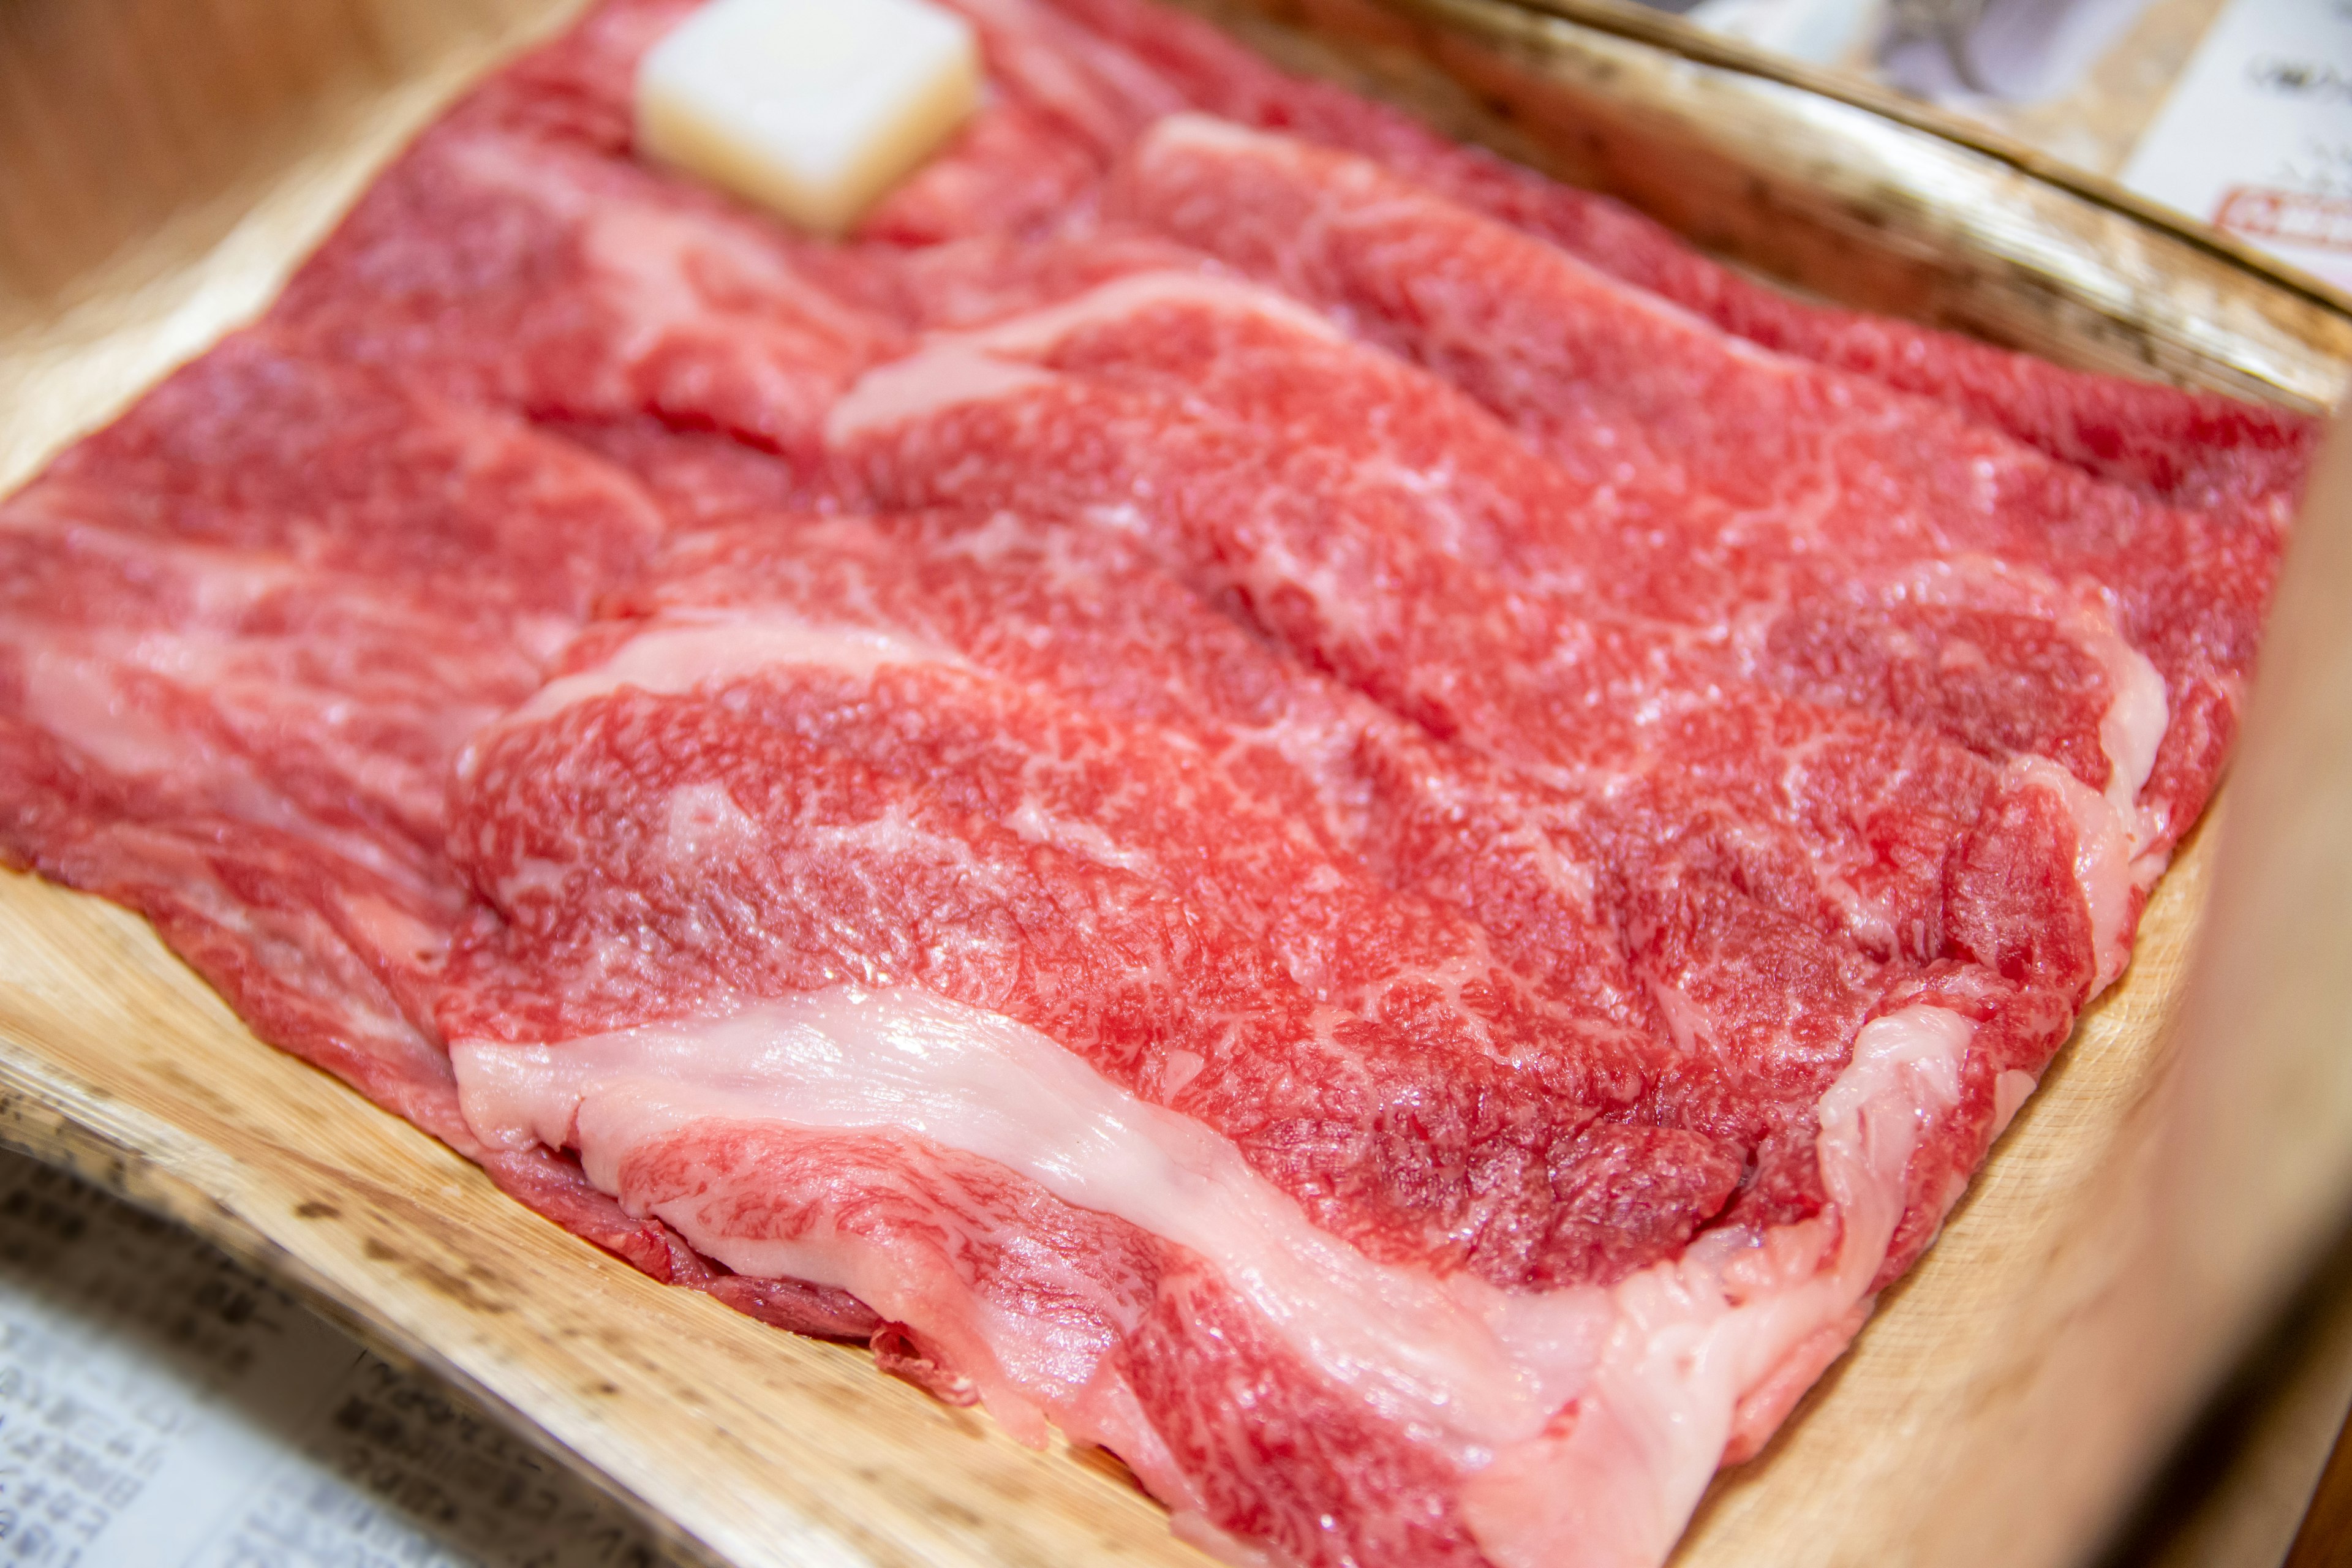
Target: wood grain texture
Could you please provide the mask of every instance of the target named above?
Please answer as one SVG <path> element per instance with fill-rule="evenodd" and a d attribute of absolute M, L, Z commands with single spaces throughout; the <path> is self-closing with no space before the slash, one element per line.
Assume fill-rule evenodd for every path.
<path fill-rule="evenodd" d="M 644 1279 L 504 1200 L 464 1161 L 314 1071 L 260 1045 L 133 917 L 22 877 L 0 879 L 0 1139 L 73 1167 L 274 1270 L 384 1349 L 436 1366 L 706 1557 L 730 1563 L 1051 1564 L 1201 1562 L 1099 1456 L 1020 1449 L 982 1415 L 950 1410 L 877 1373 L 865 1353 L 789 1337 Z M 1763 1457 L 1718 1480 L 1682 1552 L 1683 1564 L 2061 1563 L 2079 1554 L 2352 1183 L 2341 1163 L 2222 1138 L 2193 1167 L 2265 1196 L 2261 1223 L 2229 1226 L 2229 1247 L 2186 1260 L 2150 1242 L 2168 1234 L 2182 1067 L 2169 1042 L 2216 837 L 2209 825 L 2157 893 L 2130 974 L 2094 1012 L 1928 1256 Z M 1823 293 L 1970 325 L 2068 360 L 2323 403 L 2352 359 L 2352 327 L 2330 302 L 1971 146 L 1629 35 L 1510 10 L 1501 41 L 1457 0 L 1399 0 L 1377 14 L 1353 0 L 1199 0 L 1276 51 L 1386 89 L 1441 121 L 1553 167 L 1610 180 L 1706 237 Z M 238 0 L 18 0 L 0 13 L 0 92 L 28 79 L 28 49 L 129 77 L 114 89 L 51 92 L 0 127 L 0 486 L 12 485 L 164 371 L 257 310 L 393 149 L 471 75 L 572 9 L 563 0 L 290 0 L 299 26 Z M 2296 1143 L 2352 1148 L 2352 1089 L 2322 1073 L 2288 1109 Z M 134 94 L 167 60 L 184 77 L 164 111 L 110 115 L 110 90 Z M 68 157 L 25 125 L 83 142 Z"/>

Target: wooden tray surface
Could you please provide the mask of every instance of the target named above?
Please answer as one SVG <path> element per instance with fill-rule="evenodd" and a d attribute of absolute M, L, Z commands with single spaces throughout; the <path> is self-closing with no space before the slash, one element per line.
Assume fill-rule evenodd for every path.
<path fill-rule="evenodd" d="M 72 1168 L 268 1267 L 381 1348 L 435 1367 L 614 1492 L 687 1550 L 729 1564 L 1049 1564 L 1202 1562 L 1105 1455 L 1019 1447 L 980 1414 L 951 1410 L 876 1372 L 866 1353 L 772 1331 L 696 1295 L 659 1287 L 504 1199 L 471 1165 L 320 1073 L 260 1044 L 135 916 L 24 877 L 0 876 L 0 1140 Z M 2146 1398 L 2117 1406 L 2142 1428 L 2119 1440 L 2095 1415 L 2074 1424 L 2052 1403 L 2097 1365 L 2081 1345 L 2144 1263 L 2146 1173 L 2215 833 L 2208 824 L 2155 894 L 2131 972 L 2093 1011 L 1930 1252 L 1760 1458 L 1717 1480 L 1676 1561 L 1687 1564 L 2063 1562 L 2095 1540 L 2149 1455 L 2347 1190 L 2340 1161 L 2266 1162 L 2279 1219 L 2213 1267 L 2217 1301 Z M 73 70 L 0 119 L 0 489 L 261 306 L 381 163 L 466 79 L 572 9 L 542 0 L 345 0 L 289 30 L 274 6 L 212 0 L 217 27 L 189 31 L 205 0 L 28 0 L 0 14 L 0 98 L 26 84 L 31 58 L 99 72 L 144 43 L 188 65 L 188 80 L 143 126 L 102 128 L 76 102 Z M 1793 277 L 1842 254 L 1861 294 L 1887 288 L 1944 319 L 1970 299 L 2003 335 L 2083 363 L 2122 363 L 2315 406 L 2352 357 L 2352 327 L 2331 302 L 2213 249 L 1913 125 L 1895 126 L 1993 181 L 2095 223 L 2070 237 L 2012 225 L 1996 236 L 1913 192 L 1860 239 L 1852 220 L 1871 181 L 1797 169 L 1811 217 L 1780 224 Z M 1407 18 L 1339 0 L 1254 7 L 1288 26 L 1276 47 L 1402 91 L 1452 121 L 1559 167 L 1572 145 L 1621 188 L 1730 92 L 1800 89 L 1614 31 L 1559 36 L 1557 17 L 1496 12 L 1486 22 L 1553 38 L 1432 32 L 1438 11 L 1489 0 L 1397 0 Z M 1559 82 L 1599 103 L 1594 59 L 1639 66 L 1583 142 L 1561 131 Z M 2312 1136 L 2352 1145 L 2352 1094 L 2329 1087 L 2300 1107 Z M 55 131 L 141 138 L 141 157 L 58 162 Z M 1754 205 L 1710 237 L 1738 252 L 1770 237 Z M 2032 274 L 1998 258 L 2023 233 L 2053 263 Z M 61 193 L 117 165 L 133 174 L 77 206 Z M 2115 223 L 2136 238 L 2114 268 L 2095 264 Z M 2182 325 L 2180 298 L 2212 306 L 2212 320 Z"/>

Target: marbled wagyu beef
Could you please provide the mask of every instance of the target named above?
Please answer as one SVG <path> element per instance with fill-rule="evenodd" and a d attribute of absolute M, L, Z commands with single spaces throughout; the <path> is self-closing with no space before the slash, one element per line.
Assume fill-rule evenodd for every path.
<path fill-rule="evenodd" d="M 2229 746 L 2313 426 L 2259 408 L 2082 375 L 1901 324 L 1794 303 L 1721 269 L 1622 209 L 1436 138 L 1385 107 L 1273 71 L 1202 25 L 1139 0 L 955 0 L 982 36 L 992 96 L 963 136 L 838 245 L 797 237 L 631 155 L 630 73 L 688 0 L 617 0 L 475 90 L 391 166 L 261 322 L 215 348 L 0 507 L 0 854 L 146 912 L 257 1029 L 474 1157 L 515 1196 L 648 1271 L 794 1330 L 871 1341 L 886 1366 L 1037 1438 L 1047 1422 L 1119 1454 L 1192 1538 L 1240 1562 L 1564 1568 L 1661 1561 L 1716 1468 L 1756 1450 L 1921 1248 L 2091 999 L 2124 970 L 2146 894 L 2210 795 Z"/>

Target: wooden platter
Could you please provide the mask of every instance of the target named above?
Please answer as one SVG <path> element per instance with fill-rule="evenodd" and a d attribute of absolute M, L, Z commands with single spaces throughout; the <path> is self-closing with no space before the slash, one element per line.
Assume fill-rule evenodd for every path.
<path fill-rule="evenodd" d="M 2352 564 L 2307 540 L 2288 594 L 2272 689 L 2231 796 L 2257 827 L 2217 858 L 2215 824 L 2201 828 L 2151 902 L 2133 970 L 2092 1013 L 1945 1233 L 1764 1456 L 1718 1479 L 1677 1560 L 1684 1564 L 2066 1563 L 2093 1544 L 2210 1378 L 2343 1213 L 2352 1188 L 2352 1071 L 2310 1026 L 2352 994 L 2341 920 L 2314 925 L 2295 911 L 2346 904 L 2352 861 L 2324 807 L 2352 783 L 2352 743 L 2311 750 L 2352 692 L 2328 588 L 2352 582 Z M 772 1332 L 699 1297 L 658 1287 L 507 1202 L 465 1162 L 321 1075 L 259 1044 L 135 917 L 28 879 L 0 876 L 0 1140 L 76 1169 L 272 1269 L 374 1343 L 435 1367 L 614 1492 L 689 1552 L 730 1564 L 1052 1564 L 1201 1562 L 1102 1455 L 1022 1449 L 992 1425 L 879 1375 L 865 1353 Z M 2352 363 L 2352 321 L 2325 291 L 1932 116 L 1839 95 L 1605 0 L 1197 0 L 1273 52 L 1399 95 L 1452 129 L 1627 194 L 1719 248 L 1816 291 L 1973 329 L 2072 362 L 2322 406 Z M 561 0 L 316 0 L 289 9 L 252 0 L 18 0 L 0 20 L 0 488 L 260 306 L 385 157 L 466 79 L 572 9 Z M 2236 913 L 2192 992 L 2192 938 L 2210 890 Z"/>

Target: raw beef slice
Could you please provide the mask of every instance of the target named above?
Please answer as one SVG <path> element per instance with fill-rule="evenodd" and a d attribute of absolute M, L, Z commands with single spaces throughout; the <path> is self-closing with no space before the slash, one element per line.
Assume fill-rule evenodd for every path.
<path fill-rule="evenodd" d="M 635 162 L 628 145 L 634 63 L 694 0 L 615 0 L 472 93 L 389 169 L 272 310 L 0 507 L 0 854 L 145 911 L 257 1028 L 475 1157 L 516 1196 L 647 1270 L 792 1329 L 870 1339 L 888 1367 L 1040 1438 L 1046 1422 L 1119 1453 L 1191 1537 L 1239 1562 L 1642 1565 L 1664 1557 L 1717 1466 L 1754 1452 L 1921 1248 L 2093 996 L 2122 971 L 2146 892 L 2212 790 L 2233 726 L 2312 422 L 2055 368 L 1903 325 L 1795 304 L 1721 269 L 1627 211 L 1435 137 L 1395 110 L 1275 71 L 1207 26 L 1140 0 L 951 0 L 979 28 L 992 89 L 982 115 L 845 245 L 816 243 Z"/>
<path fill-rule="evenodd" d="M 1206 715 L 1155 724 L 990 646 L 1008 635 L 990 599 L 915 584 L 886 609 L 846 616 L 794 580 L 847 524 L 770 528 L 699 581 L 719 594 L 653 593 L 654 612 L 591 633 L 554 683 L 479 740 L 460 776 L 453 844 L 503 918 L 459 959 L 443 1013 L 472 1126 L 495 1143 L 577 1147 L 591 1178 L 736 1268 L 841 1282 L 972 1379 L 992 1409 L 1032 1429 L 1039 1415 L 1116 1449 L 1204 1537 L 1240 1536 L 1300 1560 L 1609 1560 L 1663 1550 L 1733 1432 L 1738 1395 L 1811 1369 L 1851 1331 L 1902 1216 L 1904 1173 L 1921 1123 L 1958 1100 L 1974 1021 L 1944 996 L 1999 992 L 1993 976 L 1868 976 L 1850 1004 L 1860 1054 L 1800 1104 L 1838 1213 L 1684 1245 L 1738 1183 L 1744 1150 L 1709 1114 L 1727 1078 L 1810 1066 L 1794 1040 L 1753 1063 L 1629 1027 L 1406 893 L 1391 893 L 1252 798 L 1205 750 Z M 1295 666 L 1259 655 L 1283 708 L 1374 732 L 1384 726 Z M 1294 1463 L 1250 1465 L 1224 1446 L 1229 1410 L 1200 1408 L 1199 1385 L 1257 1388 L 1250 1442 L 1299 1450 Z M 1152 626 L 1152 675 L 1197 690 L 1216 672 L 1185 666 L 1206 636 Z M 934 542 L 898 521 L 882 574 L 918 550 L 1006 549 L 1003 520 Z M 1128 616 L 1203 615 L 1166 589 L 1124 604 Z M 1163 1274 L 1176 1269 L 1192 1331 L 1171 1342 Z M 1104 1281 L 1098 1247 L 1126 1257 L 1148 1237 L 1160 1247 Z M 1476 800 L 1476 767 L 1418 784 Z M 1563 1517 L 1554 1494 L 1580 1468 L 1592 1473 Z M 1076 618 L 1049 603 L 1032 625 Z"/>

